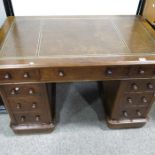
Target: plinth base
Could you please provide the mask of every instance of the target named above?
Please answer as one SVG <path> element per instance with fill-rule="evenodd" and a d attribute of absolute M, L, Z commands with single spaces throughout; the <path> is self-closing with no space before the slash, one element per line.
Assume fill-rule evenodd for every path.
<path fill-rule="evenodd" d="M 53 123 L 49 124 L 31 124 L 17 125 L 12 124 L 10 125 L 13 130 L 16 134 L 31 133 L 38 132 L 36 133 L 41 132 L 52 132 L 54 128 L 55 127 Z"/>
<path fill-rule="evenodd" d="M 108 118 L 107 119 L 107 123 L 109 128 L 115 129 L 128 128 L 139 128 L 145 125 L 147 121 L 147 119 L 146 118 L 142 119 L 138 119 L 126 120 L 112 120 Z"/>

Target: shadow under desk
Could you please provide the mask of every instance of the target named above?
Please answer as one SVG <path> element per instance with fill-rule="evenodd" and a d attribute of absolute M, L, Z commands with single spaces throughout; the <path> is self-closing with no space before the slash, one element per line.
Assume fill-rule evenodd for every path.
<path fill-rule="evenodd" d="M 10 125 L 15 133 L 51 131 L 56 127 L 54 121 L 55 103 L 55 84 L 58 83 L 86 81 L 100 81 L 101 93 L 106 114 L 107 123 L 110 128 L 123 128 L 142 127 L 147 121 L 147 116 L 155 97 L 155 31 L 147 22 L 143 17 L 137 16 L 53 16 L 51 17 L 9 17 L 4 24 L 0 32 L 0 93 L 11 120 Z"/>

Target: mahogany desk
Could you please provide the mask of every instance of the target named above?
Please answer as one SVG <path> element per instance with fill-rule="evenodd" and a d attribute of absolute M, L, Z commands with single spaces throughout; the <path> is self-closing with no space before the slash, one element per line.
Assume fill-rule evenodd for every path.
<path fill-rule="evenodd" d="M 88 81 L 103 81 L 104 104 L 109 127 L 116 128 L 141 127 L 147 122 L 147 115 L 150 109 L 155 96 L 155 32 L 151 26 L 140 16 L 69 16 L 67 17 L 9 17 L 0 31 L 0 92 L 11 119 L 11 128 L 17 133 L 21 133 L 31 131 L 51 131 L 54 127 L 54 105 L 55 87 L 54 83 L 63 82 Z"/>

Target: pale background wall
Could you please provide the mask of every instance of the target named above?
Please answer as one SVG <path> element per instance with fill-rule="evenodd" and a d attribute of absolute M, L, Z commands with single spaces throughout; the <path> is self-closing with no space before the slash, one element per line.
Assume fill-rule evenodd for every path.
<path fill-rule="evenodd" d="M 3 4 L 2 0 L 0 0 L 0 28 L 1 26 L 5 20 L 6 19 L 6 15 Z"/>
<path fill-rule="evenodd" d="M 12 0 L 13 5 L 15 14 L 17 16 L 22 16 L 41 15 L 104 15 L 108 14 L 111 15 L 129 15 L 127 14 L 132 15 L 136 14 L 136 11 L 138 6 L 139 0 Z"/>

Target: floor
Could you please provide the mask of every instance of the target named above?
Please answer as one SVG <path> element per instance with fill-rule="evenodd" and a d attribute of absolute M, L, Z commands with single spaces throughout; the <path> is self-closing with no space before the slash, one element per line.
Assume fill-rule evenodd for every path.
<path fill-rule="evenodd" d="M 20 135 L 15 135 L 9 127 L 9 119 L 7 114 L 0 114 L 0 155 L 42 155 L 108 155 L 155 155 L 155 103 L 153 106 L 149 115 L 150 117 L 149 121 L 143 128 L 133 129 L 112 130 L 107 127 L 104 116 L 104 113 L 101 100 L 100 100 L 96 83 L 91 82 L 89 83 L 74 83 L 61 84 L 57 85 L 57 91 L 56 118 L 56 128 L 52 133 L 48 134 Z"/>

